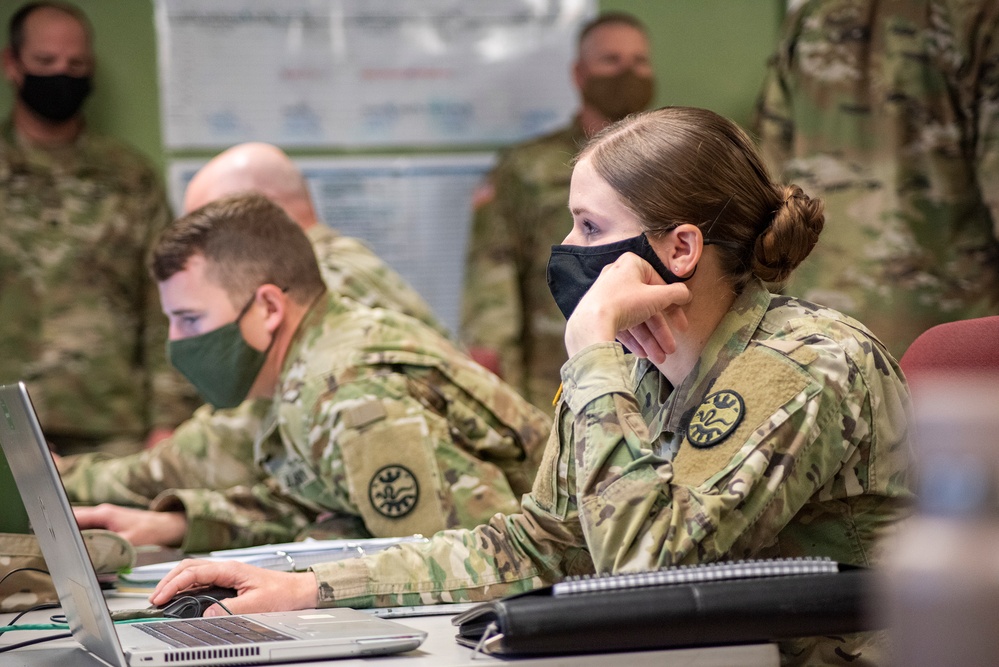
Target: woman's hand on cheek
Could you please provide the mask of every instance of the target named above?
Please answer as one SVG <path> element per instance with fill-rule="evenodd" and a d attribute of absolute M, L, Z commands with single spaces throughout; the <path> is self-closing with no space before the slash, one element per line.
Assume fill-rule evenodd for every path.
<path fill-rule="evenodd" d="M 605 268 L 594 284 L 581 300 L 567 323 L 566 334 L 566 347 L 570 357 L 589 345 L 618 339 L 633 352 L 658 362 L 675 349 L 675 342 L 665 313 L 673 307 L 685 304 L 691 299 L 688 287 L 678 282 L 667 286 L 648 263 L 631 253 L 627 253 Z M 669 316 L 675 325 L 683 326 L 686 320 L 678 308 Z"/>
<path fill-rule="evenodd" d="M 675 352 L 676 345 L 673 333 L 673 329 L 685 330 L 687 326 L 686 316 L 682 309 L 672 307 L 666 311 L 657 313 L 647 320 L 635 326 L 617 333 L 617 339 L 630 351 L 640 357 L 651 359 L 655 363 L 663 363 L 667 355 Z"/>

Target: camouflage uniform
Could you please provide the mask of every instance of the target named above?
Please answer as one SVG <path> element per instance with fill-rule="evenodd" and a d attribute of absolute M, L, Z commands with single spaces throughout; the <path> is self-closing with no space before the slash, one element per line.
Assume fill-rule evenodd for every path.
<path fill-rule="evenodd" d="M 323 295 L 309 311 L 291 342 L 271 407 L 253 431 L 231 434 L 241 438 L 236 447 L 252 446 L 258 482 L 220 491 L 201 488 L 176 488 L 160 494 L 149 506 L 158 510 L 184 510 L 189 523 L 183 550 L 196 551 L 291 540 L 308 531 L 326 536 L 361 537 L 432 533 L 445 528 L 476 526 L 495 513 L 517 511 L 519 496 L 530 489 L 550 419 L 427 327 L 406 316 L 379 309 L 370 309 L 334 295 Z M 200 440 L 208 452 L 217 449 L 207 437 Z"/>
<path fill-rule="evenodd" d="M 481 600 L 528 590 L 572 575 L 648 569 L 659 566 L 758 557 L 828 556 L 845 563 L 868 564 L 879 562 L 879 543 L 908 511 L 911 500 L 907 429 L 908 391 L 895 362 L 864 327 L 852 319 L 810 303 L 770 295 L 760 283 L 750 283 L 712 335 L 690 375 L 675 389 L 649 362 L 630 363 L 617 343 L 593 345 L 573 357 L 561 371 L 565 390 L 557 408 L 557 427 L 549 440 L 532 493 L 523 498 L 521 514 L 496 517 L 472 531 L 447 531 L 422 546 L 394 549 L 372 557 L 316 566 L 319 604 L 362 606 Z M 782 644 L 785 658 L 793 662 L 842 662 L 865 646 L 864 659 L 877 652 L 868 635 Z"/>
<path fill-rule="evenodd" d="M 785 292 L 833 307 L 865 322 L 898 357 L 919 333 L 941 322 L 999 313 L 999 3 L 982 0 L 831 0 L 805 2 L 787 18 L 780 46 L 772 61 L 759 103 L 756 127 L 763 150 L 773 166 L 783 170 L 782 181 L 796 183 L 825 201 L 826 226 L 816 249 L 798 270 Z"/>
<path fill-rule="evenodd" d="M 71 146 L 51 151 L 28 147 L 17 140 L 10 120 L 0 128 L 0 317 L 0 380 L 26 382 L 48 438 L 64 453 L 68 447 L 90 449 L 99 442 L 117 439 L 137 450 L 150 428 L 172 428 L 189 416 L 196 403 L 193 388 L 169 367 L 165 355 L 166 325 L 145 262 L 148 247 L 170 216 L 159 178 L 143 158 L 125 146 L 107 138 L 84 134 Z"/>
<path fill-rule="evenodd" d="M 467 346 L 487 348 L 499 354 L 502 377 L 533 403 L 549 412 L 559 383 L 559 369 L 566 360 L 564 344 L 565 320 L 547 288 L 546 271 L 551 246 L 562 242 L 573 226 L 568 209 L 568 198 L 573 159 L 586 139 L 581 126 L 577 122 L 562 131 L 507 149 L 489 178 L 494 195 L 475 212 L 466 263 L 460 338 Z"/>
<path fill-rule="evenodd" d="M 258 432 L 270 401 L 257 399 L 230 410 L 215 410 L 210 406 L 203 406 L 167 440 L 155 447 L 130 456 L 113 458 L 98 453 L 69 457 L 59 463 L 68 494 L 73 501 L 88 504 L 108 503 L 145 507 L 162 491 L 177 488 L 198 488 L 224 490 L 233 486 L 250 485 L 263 479 L 264 474 L 254 463 L 252 442 L 244 434 Z M 341 235 L 325 225 L 315 225 L 306 232 L 317 257 L 324 280 L 330 291 L 371 307 L 382 307 L 415 317 L 446 336 L 447 332 L 418 293 L 359 240 Z"/>
<path fill-rule="evenodd" d="M 403 313 L 420 320 L 450 338 L 450 333 L 436 317 L 429 306 L 416 290 L 360 240 L 342 235 L 327 226 L 317 224 L 307 230 L 307 235 L 316 254 L 325 283 L 331 292 L 348 297 L 367 306 L 383 308 Z"/>

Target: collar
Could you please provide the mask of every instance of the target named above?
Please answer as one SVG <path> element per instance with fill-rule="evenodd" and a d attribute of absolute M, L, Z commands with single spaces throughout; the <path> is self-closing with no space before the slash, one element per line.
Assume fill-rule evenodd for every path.
<path fill-rule="evenodd" d="M 290 341 L 269 409 L 263 420 L 260 432 L 255 440 L 255 449 L 259 452 L 260 445 L 276 428 L 281 407 L 281 400 L 287 389 L 286 381 L 291 374 L 295 363 L 303 353 L 303 347 L 307 345 L 306 332 L 315 327 L 320 326 L 327 313 L 336 307 L 341 307 L 333 295 L 327 291 L 323 291 L 314 300 L 299 323 Z"/>
<path fill-rule="evenodd" d="M 86 152 L 89 145 L 89 136 L 85 125 L 77 137 L 69 144 L 52 148 L 48 148 L 37 146 L 26 141 L 18 134 L 13 122 L 13 117 L 9 115 L 0 127 L 0 134 L 11 165 L 17 165 L 22 168 L 38 167 L 47 170 L 58 168 L 65 170 L 72 168 L 79 156 Z"/>
<path fill-rule="evenodd" d="M 745 352 L 769 309 L 772 297 L 761 281 L 753 280 L 747 285 L 709 338 L 693 369 L 678 387 L 674 389 L 664 407 L 663 428 L 674 433 L 686 430 L 690 411 L 698 406 L 717 378 L 733 359 Z"/>

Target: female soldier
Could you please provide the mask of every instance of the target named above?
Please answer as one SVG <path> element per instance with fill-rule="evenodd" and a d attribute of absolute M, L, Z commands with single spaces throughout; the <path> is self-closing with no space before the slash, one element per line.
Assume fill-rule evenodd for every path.
<path fill-rule="evenodd" d="M 557 404 L 557 420 L 538 476 L 520 514 L 496 517 L 476 530 L 439 532 L 427 545 L 314 567 L 310 573 L 283 574 L 232 564 L 184 563 L 161 583 L 151 600 L 158 604 L 191 585 L 213 583 L 236 587 L 241 595 L 226 604 L 235 612 L 331 606 L 399 605 L 487 599 L 549 584 L 570 575 L 649 569 L 665 565 L 765 557 L 826 556 L 846 564 L 876 564 L 879 540 L 904 516 L 911 499 L 906 431 L 907 389 L 895 362 L 865 326 L 830 309 L 770 293 L 763 283 L 780 283 L 811 252 L 823 225 L 822 206 L 797 187 L 773 184 L 750 138 L 733 123 L 707 110 L 675 107 L 629 117 L 596 136 L 580 153 L 572 177 L 570 199 L 573 227 L 563 246 L 553 248 L 548 277 L 554 297 L 568 317 L 566 344 L 570 358 L 562 370 L 563 390 Z M 870 635 L 786 643 L 781 649 L 794 661 L 832 662 L 873 657 Z"/>

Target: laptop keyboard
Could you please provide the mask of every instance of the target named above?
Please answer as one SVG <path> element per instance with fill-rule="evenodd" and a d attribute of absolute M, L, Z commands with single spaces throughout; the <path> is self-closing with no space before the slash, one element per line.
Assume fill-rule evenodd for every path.
<path fill-rule="evenodd" d="M 225 616 L 221 617 L 199 618 L 165 622 L 152 622 L 135 624 L 139 629 L 177 648 L 207 646 L 218 646 L 290 640 L 295 638 L 276 631 L 254 621 L 238 616 Z"/>

